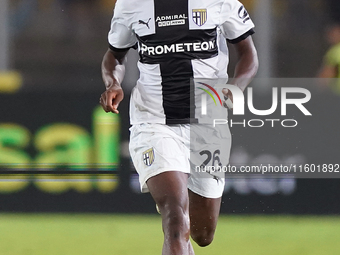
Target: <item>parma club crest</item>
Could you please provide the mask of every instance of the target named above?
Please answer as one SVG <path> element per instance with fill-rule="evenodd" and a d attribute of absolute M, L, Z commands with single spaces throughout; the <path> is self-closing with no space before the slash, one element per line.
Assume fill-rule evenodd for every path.
<path fill-rule="evenodd" d="M 207 9 L 193 9 L 192 12 L 193 20 L 196 25 L 200 26 L 204 25 L 207 20 Z"/>
<path fill-rule="evenodd" d="M 154 151 L 152 147 L 151 149 L 149 149 L 144 152 L 143 153 L 143 161 L 146 166 L 151 166 L 154 161 Z"/>

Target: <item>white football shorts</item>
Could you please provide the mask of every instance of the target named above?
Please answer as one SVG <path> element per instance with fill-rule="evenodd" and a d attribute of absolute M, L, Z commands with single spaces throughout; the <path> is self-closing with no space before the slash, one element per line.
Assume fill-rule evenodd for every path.
<path fill-rule="evenodd" d="M 225 184 L 224 173 L 207 171 L 201 166 L 210 166 L 218 164 L 228 165 L 229 161 L 231 142 L 231 137 L 229 129 L 227 125 L 221 125 L 220 129 L 193 124 L 187 124 L 169 125 L 150 123 L 134 125 L 130 128 L 130 143 L 129 148 L 133 163 L 139 175 L 140 186 L 143 193 L 149 192 L 146 182 L 150 178 L 166 171 L 178 171 L 189 174 L 188 181 L 188 189 L 199 195 L 208 198 L 218 198 L 222 196 Z"/>

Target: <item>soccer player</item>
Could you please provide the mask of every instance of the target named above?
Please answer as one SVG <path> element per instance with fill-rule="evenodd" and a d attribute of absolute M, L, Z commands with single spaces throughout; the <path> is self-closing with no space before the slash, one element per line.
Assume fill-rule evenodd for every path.
<path fill-rule="evenodd" d="M 212 242 L 218 218 L 224 185 L 224 179 L 209 174 L 204 178 L 195 175 L 190 169 L 190 129 L 192 125 L 190 102 L 193 78 L 205 78 L 210 79 L 227 77 L 228 54 L 227 41 L 235 46 L 238 57 L 233 79 L 228 83 L 239 87 L 243 91 L 259 69 L 257 55 L 252 39 L 254 25 L 243 5 L 237 0 L 148 0 L 117 0 L 108 38 L 110 47 L 104 56 L 102 64 L 102 75 L 107 90 L 101 95 L 100 102 L 106 112 L 119 113 L 118 107 L 123 97 L 123 91 L 120 85 L 123 79 L 125 70 L 125 56 L 130 48 L 138 49 L 140 58 L 138 64 L 141 76 L 131 94 L 130 105 L 130 120 L 131 124 L 130 151 L 134 165 L 138 173 L 142 192 L 150 192 L 161 213 L 164 236 L 163 254 L 194 254 L 190 241 L 189 236 L 200 246 L 207 246 Z M 232 99 L 231 90 L 223 89 L 223 94 Z M 230 147 L 230 136 L 220 140 Z"/>
<path fill-rule="evenodd" d="M 327 34 L 327 39 L 329 43 L 331 46 L 330 48 L 325 55 L 322 67 L 318 75 L 320 79 L 321 78 L 340 78 L 340 23 L 338 24 L 336 23 L 328 27 Z M 339 94 L 340 94 L 340 80 L 337 81 L 337 82 L 329 84 L 334 91 L 335 92 Z"/>

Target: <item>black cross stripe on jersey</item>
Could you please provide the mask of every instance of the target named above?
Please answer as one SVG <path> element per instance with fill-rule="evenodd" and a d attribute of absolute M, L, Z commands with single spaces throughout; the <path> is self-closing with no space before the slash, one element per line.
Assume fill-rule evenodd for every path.
<path fill-rule="evenodd" d="M 194 102 L 194 86 L 191 81 L 193 77 L 193 69 L 191 60 L 196 59 L 207 59 L 217 55 L 218 51 L 216 40 L 217 36 L 216 28 L 210 29 L 205 29 L 189 30 L 189 24 L 188 1 L 182 0 L 175 0 L 171 1 L 165 0 L 154 0 L 155 20 L 159 16 L 168 16 L 185 14 L 186 17 L 184 25 L 163 26 L 159 27 L 156 21 L 154 34 L 138 37 L 140 47 L 145 44 L 149 47 L 156 47 L 160 45 L 169 45 L 181 43 L 189 43 L 214 41 L 214 47 L 206 51 L 194 52 L 187 51 L 183 52 L 173 52 L 165 54 L 153 55 L 144 54 L 140 50 L 140 62 L 147 64 L 159 64 L 162 78 L 162 84 L 163 106 L 167 124 L 181 124 L 193 122 L 192 118 L 194 115 L 194 107 L 190 107 L 190 102 Z"/>

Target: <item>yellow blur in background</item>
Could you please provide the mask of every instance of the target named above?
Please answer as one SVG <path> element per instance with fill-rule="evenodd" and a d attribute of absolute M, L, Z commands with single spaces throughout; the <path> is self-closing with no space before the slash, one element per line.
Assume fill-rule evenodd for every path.
<path fill-rule="evenodd" d="M 23 78 L 21 74 L 19 72 L 15 71 L 0 71 L 0 93 L 14 93 L 18 91 L 21 87 L 23 83 Z"/>

